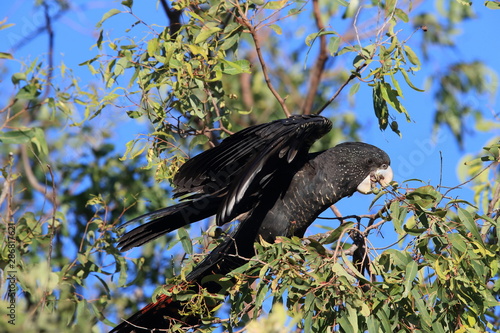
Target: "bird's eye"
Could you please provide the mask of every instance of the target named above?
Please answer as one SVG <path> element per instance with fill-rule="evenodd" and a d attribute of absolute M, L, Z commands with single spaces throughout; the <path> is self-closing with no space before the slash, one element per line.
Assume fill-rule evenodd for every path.
<path fill-rule="evenodd" d="M 382 164 L 381 168 L 383 169 L 387 169 L 388 167 L 388 165 L 386 164 Z"/>

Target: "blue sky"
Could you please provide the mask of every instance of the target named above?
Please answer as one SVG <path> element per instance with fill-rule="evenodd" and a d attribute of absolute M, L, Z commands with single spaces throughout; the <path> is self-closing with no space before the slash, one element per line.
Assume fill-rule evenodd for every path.
<path fill-rule="evenodd" d="M 479 19 L 464 22 L 460 27 L 461 33 L 456 37 L 457 47 L 445 50 L 431 49 L 431 64 L 423 64 L 423 69 L 413 77 L 413 83 L 418 87 L 427 89 L 424 93 L 417 92 L 408 87 L 403 87 L 405 96 L 403 103 L 414 120 L 408 124 L 402 116 L 398 117 L 402 138 L 389 131 L 381 132 L 374 117 L 370 89 L 362 86 L 356 97 L 356 104 L 353 108 L 364 127 L 362 139 L 385 150 L 391 157 L 397 182 L 415 177 L 436 186 L 442 177 L 443 186 L 454 186 L 460 183 L 456 172 L 459 161 L 466 154 L 475 154 L 495 135 L 500 135 L 498 126 L 493 133 L 475 132 L 465 137 L 464 149 L 460 150 L 451 133 L 445 128 L 432 137 L 432 125 L 435 103 L 433 99 L 433 87 L 424 81 L 425 77 L 451 62 L 481 60 L 496 73 L 500 73 L 498 57 L 500 53 L 500 39 L 494 36 L 499 27 L 500 11 L 487 10 L 480 2 L 473 4 Z M 86 67 L 78 65 L 98 53 L 94 45 L 98 35 L 95 25 L 110 8 L 121 8 L 119 2 L 95 1 L 73 1 L 74 9 L 54 23 L 55 41 L 55 63 L 64 62 L 84 84 L 98 81 L 91 76 Z M 16 23 L 14 27 L 0 31 L 3 51 L 11 51 L 15 58 L 28 62 L 47 53 L 47 35 L 43 33 L 20 47 L 11 50 L 43 24 L 43 11 L 33 8 L 33 1 L 24 0 L 2 5 L 0 9 L 0 19 L 7 17 L 7 23 Z M 126 142 L 147 131 L 147 127 L 129 119 L 119 111 L 110 111 L 92 121 L 100 127 L 116 121 L 116 117 L 127 125 L 117 129 L 116 135 L 113 139 L 120 151 L 124 151 Z M 373 197 L 356 194 L 352 198 L 339 202 L 338 207 L 344 215 L 368 213 L 368 207 Z M 144 1 L 140 4 L 136 1 L 135 14 L 150 23 L 166 24 L 166 18 L 161 9 L 156 11 L 156 1 Z M 9 76 L 21 69 L 18 61 L 7 61 L 3 63 L 9 72 L 0 74 L 0 95 L 3 101 L 14 91 Z M 119 37 L 134 20 L 129 15 L 117 15 L 103 26 L 112 37 Z M 493 113 L 499 113 L 498 92 L 496 96 L 488 98 L 483 96 L 469 96 L 467 100 L 481 106 L 487 118 L 493 119 Z M 394 235 L 390 233 L 391 226 L 387 224 L 384 230 L 384 240 L 372 236 L 371 240 L 376 247 L 392 242 Z M 466 188 L 452 193 L 472 201 L 472 191 Z M 426 1 L 417 11 L 428 10 L 437 11 L 433 1 Z M 148 29 L 141 27 L 131 31 L 139 38 Z M 311 228 L 310 235 L 322 231 L 317 228 Z M 322 224 L 335 226 L 329 221 L 317 221 Z M 419 186 L 414 181 L 410 186 Z M 324 216 L 331 216 L 328 211 Z"/>

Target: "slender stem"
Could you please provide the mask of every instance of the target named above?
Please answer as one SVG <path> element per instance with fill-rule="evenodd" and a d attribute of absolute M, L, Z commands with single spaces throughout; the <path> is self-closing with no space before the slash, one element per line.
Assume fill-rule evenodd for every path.
<path fill-rule="evenodd" d="M 341 86 L 329 100 L 324 104 L 322 108 L 320 108 L 317 112 L 317 114 L 319 114 L 327 108 L 337 97 L 344 88 L 348 85 L 350 81 L 357 77 L 359 73 L 366 65 L 366 63 L 364 63 L 359 67 L 357 68 Z"/>
<path fill-rule="evenodd" d="M 286 106 L 285 99 L 282 98 L 274 87 L 271 81 L 266 63 L 263 57 L 259 39 L 255 28 L 249 21 L 244 14 L 239 5 L 238 10 L 240 17 L 234 18 L 247 28 L 251 35 L 255 45 L 255 49 L 261 66 L 266 83 L 269 89 L 278 101 L 280 104 L 286 117 L 290 117 L 291 114 Z"/>

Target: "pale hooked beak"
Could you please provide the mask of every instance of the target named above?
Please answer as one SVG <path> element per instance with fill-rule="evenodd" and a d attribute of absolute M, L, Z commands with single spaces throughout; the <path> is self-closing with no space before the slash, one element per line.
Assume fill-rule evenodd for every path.
<path fill-rule="evenodd" d="M 379 183 L 383 187 L 388 186 L 393 179 L 393 172 L 391 166 L 386 166 L 386 168 L 380 168 L 373 172 L 364 179 L 357 187 L 357 191 L 363 194 L 368 194 L 372 192 L 372 188 L 375 187 L 375 183 Z"/>

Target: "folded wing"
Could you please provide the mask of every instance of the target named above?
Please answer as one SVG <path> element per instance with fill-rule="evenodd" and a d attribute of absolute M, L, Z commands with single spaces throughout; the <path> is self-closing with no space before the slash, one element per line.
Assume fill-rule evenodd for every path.
<path fill-rule="evenodd" d="M 217 215 L 217 224 L 221 225 L 231 221 L 239 215 L 249 210 L 259 198 L 264 186 L 271 184 L 275 174 L 283 168 L 292 167 L 297 162 L 305 159 L 312 144 L 321 137 L 330 131 L 332 124 L 328 119 L 317 115 L 300 115 L 263 124 L 249 127 L 227 138 L 218 146 L 202 153 L 191 159 L 182 166 L 174 178 L 177 196 L 181 196 L 190 193 L 200 193 L 227 192 L 223 203 L 219 208 Z"/>

